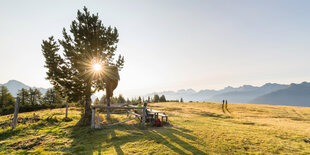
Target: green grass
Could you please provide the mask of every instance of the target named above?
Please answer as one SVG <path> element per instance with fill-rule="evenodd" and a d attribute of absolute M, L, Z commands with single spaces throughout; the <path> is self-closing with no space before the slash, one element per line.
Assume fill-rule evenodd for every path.
<path fill-rule="evenodd" d="M 0 116 L 0 124 L 5 124 L 0 127 L 0 154 L 108 154 L 228 154 L 243 154 L 247 153 L 254 154 L 310 154 L 310 144 L 304 142 L 305 139 L 310 138 L 310 108 L 264 105 L 238 104 L 228 104 L 229 113 L 223 113 L 221 107 L 222 103 L 154 103 L 149 105 L 154 109 L 163 111 L 169 115 L 170 124 L 160 128 L 152 127 L 142 127 L 139 121 L 131 121 L 125 124 L 112 127 L 106 127 L 100 130 L 91 130 L 90 126 L 86 127 L 78 127 L 76 124 L 80 118 L 80 110 L 77 108 L 70 108 L 69 115 L 72 121 L 63 121 L 65 109 L 44 110 L 33 112 L 18 114 L 22 118 L 40 118 L 40 120 L 29 120 L 19 124 L 15 130 L 11 130 L 11 123 L 10 119 L 12 115 Z M 127 119 L 126 114 L 112 114 L 113 122 L 115 122 Z M 106 123 L 105 117 L 101 114 L 101 120 Z"/>

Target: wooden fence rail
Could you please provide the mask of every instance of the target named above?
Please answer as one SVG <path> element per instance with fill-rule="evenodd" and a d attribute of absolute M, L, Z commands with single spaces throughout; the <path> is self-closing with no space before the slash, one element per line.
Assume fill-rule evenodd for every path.
<path fill-rule="evenodd" d="M 123 109 L 127 110 L 134 109 L 141 109 L 143 110 L 142 115 L 142 125 L 145 125 L 146 115 L 146 110 L 145 112 L 146 108 L 144 107 L 137 107 L 129 106 L 127 107 L 123 106 L 119 107 L 121 106 L 116 107 L 114 106 L 98 105 L 92 105 L 91 107 L 92 111 L 91 128 L 94 129 L 96 128 L 95 121 L 95 110 L 96 108 L 103 109 Z M 127 122 L 128 121 L 138 118 L 140 117 L 136 116 L 137 117 L 133 118 L 120 122 L 108 125 L 106 126 L 111 126 Z M 97 113 L 98 123 L 98 127 L 100 127 L 99 113 Z"/>

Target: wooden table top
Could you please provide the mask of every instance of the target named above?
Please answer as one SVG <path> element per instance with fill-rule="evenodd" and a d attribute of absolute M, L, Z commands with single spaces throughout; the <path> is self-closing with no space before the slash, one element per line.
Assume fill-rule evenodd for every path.
<path fill-rule="evenodd" d="M 154 110 L 150 111 L 148 108 L 148 112 L 151 113 L 160 113 L 162 111 Z"/>

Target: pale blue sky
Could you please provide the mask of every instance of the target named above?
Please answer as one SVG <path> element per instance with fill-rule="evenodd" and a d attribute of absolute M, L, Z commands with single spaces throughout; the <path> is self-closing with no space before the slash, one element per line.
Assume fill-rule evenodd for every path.
<path fill-rule="evenodd" d="M 262 0 L 256 1 L 252 0 L 236 1 L 227 0 L 199 1 L 183 1 L 179 0 L 151 1 L 105 1 L 101 0 L 95 1 L 59 0 L 47 1 L 37 0 L 17 1 L 1 1 L 0 10 L 0 83 L 4 83 L 11 79 L 19 80 L 31 86 L 44 87 L 50 87 L 49 82 L 45 80 L 44 58 L 41 51 L 41 41 L 52 35 L 59 39 L 63 27 L 68 27 L 73 19 L 75 19 L 77 10 L 87 6 L 92 13 L 98 13 L 104 24 L 118 27 L 120 38 L 118 52 L 125 56 L 125 65 L 121 73 L 121 80 L 115 94 L 121 93 L 126 96 L 143 95 L 154 91 L 173 90 L 192 88 L 196 90 L 205 89 L 218 89 L 228 86 L 239 86 L 244 84 L 261 85 L 267 82 L 286 83 L 309 81 L 310 57 L 310 1 Z"/>

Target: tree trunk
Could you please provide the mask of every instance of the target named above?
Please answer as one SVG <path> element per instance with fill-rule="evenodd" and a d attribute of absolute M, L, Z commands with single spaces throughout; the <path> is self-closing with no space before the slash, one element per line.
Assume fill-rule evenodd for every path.
<path fill-rule="evenodd" d="M 85 96 L 85 100 L 84 113 L 84 114 L 81 119 L 79 123 L 81 125 L 89 125 L 91 124 L 91 120 L 92 112 L 90 107 L 91 103 L 91 98 L 90 87 L 89 90 L 86 94 Z"/>
<path fill-rule="evenodd" d="M 66 113 L 65 118 L 67 118 L 68 114 L 68 101 L 66 101 Z"/>
<path fill-rule="evenodd" d="M 105 98 L 107 99 L 107 106 L 110 107 L 110 97 Z M 107 109 L 107 118 L 110 119 L 110 109 Z"/>

